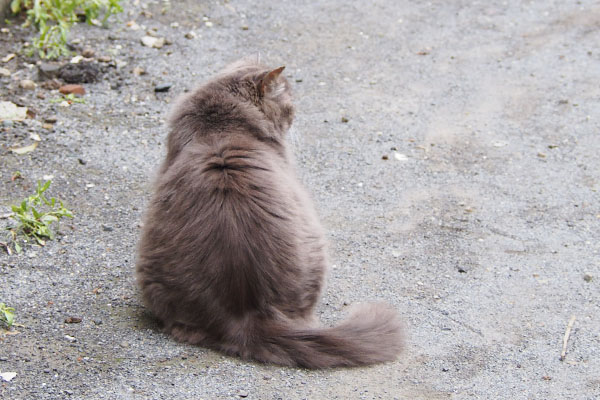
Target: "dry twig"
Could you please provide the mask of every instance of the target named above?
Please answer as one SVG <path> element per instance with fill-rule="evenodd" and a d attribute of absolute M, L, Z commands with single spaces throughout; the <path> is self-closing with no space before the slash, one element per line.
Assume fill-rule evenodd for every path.
<path fill-rule="evenodd" d="M 563 342 L 562 350 L 560 358 L 561 361 L 564 361 L 566 357 L 567 345 L 571 330 L 574 324 L 576 317 L 572 315 L 569 321 L 564 335 Z"/>

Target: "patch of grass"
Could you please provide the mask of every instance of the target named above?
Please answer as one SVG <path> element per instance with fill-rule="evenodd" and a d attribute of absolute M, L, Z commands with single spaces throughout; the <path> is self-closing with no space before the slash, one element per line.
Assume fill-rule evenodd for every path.
<path fill-rule="evenodd" d="M 11 307 L 6 306 L 4 303 L 0 303 L 0 324 L 2 324 L 9 328 L 13 325 L 14 321 L 14 315 L 15 309 Z"/>
<path fill-rule="evenodd" d="M 18 242 L 19 236 L 24 236 L 29 239 L 35 239 L 41 246 L 45 245 L 45 239 L 54 239 L 54 234 L 50 227 L 53 223 L 57 222 L 64 217 L 73 218 L 72 212 L 63 206 L 62 201 L 53 198 L 47 199 L 44 193 L 49 187 L 52 182 L 49 180 L 44 183 L 38 182 L 35 194 L 30 196 L 22 201 L 19 205 L 12 205 L 12 211 L 11 218 L 17 222 L 17 226 L 10 229 L 16 253 L 21 253 L 21 247 Z"/>
<path fill-rule="evenodd" d="M 71 51 L 67 47 L 68 35 L 71 27 L 82 19 L 88 23 L 97 25 L 105 24 L 110 16 L 122 11 L 121 0 L 12 0 L 11 5 L 12 13 L 17 14 L 23 11 L 27 13 L 27 20 L 26 25 L 34 25 L 40 33 L 33 43 L 41 58 L 54 58 L 71 55 Z M 99 21 L 100 14 L 103 14 L 103 19 Z"/>

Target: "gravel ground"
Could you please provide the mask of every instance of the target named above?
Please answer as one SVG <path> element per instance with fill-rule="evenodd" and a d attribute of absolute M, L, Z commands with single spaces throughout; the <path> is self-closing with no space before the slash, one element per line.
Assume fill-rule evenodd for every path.
<path fill-rule="evenodd" d="M 49 101 L 58 95 L 41 87 L 24 91 L 18 81 L 36 78 L 36 68 L 20 55 L 0 65 L 13 73 L 1 78 L 1 99 L 30 107 L 36 115 L 20 123 L 0 125 L 0 212 L 32 192 L 37 180 L 53 174 L 51 194 L 62 198 L 76 217 L 61 224 L 59 236 L 44 247 L 26 245 L 22 256 L 0 254 L 0 300 L 16 308 L 17 335 L 0 334 L 0 372 L 17 372 L 15 379 L 0 384 L 0 397 L 10 399 L 462 399 L 592 399 L 600 397 L 600 205 L 598 191 L 600 187 L 600 5 L 595 1 L 464 2 L 350 1 L 135 1 L 106 29 L 79 26 L 72 36 L 111 60 L 98 83 L 86 84 L 85 103 L 63 107 Z M 330 237 L 333 264 L 319 313 L 324 324 L 334 324 L 354 302 L 378 299 L 394 304 L 407 322 L 408 348 L 397 362 L 365 368 L 316 371 L 260 365 L 173 341 L 161 333 L 142 307 L 132 274 L 140 218 L 151 189 L 149 183 L 164 151 L 164 117 L 171 101 L 234 59 L 257 51 L 273 66 L 284 65 L 296 92 L 297 118 L 289 139 L 297 156 L 299 174 L 311 191 Z M 0 36 L 0 57 L 19 49 L 25 30 L 14 24 Z M 159 49 L 142 46 L 140 38 L 151 29 L 170 43 Z M 8 148 L 32 144 L 31 133 L 41 136 L 36 151 L 15 155 Z M 575 315 L 564 361 L 559 360 L 566 327 Z M 167 93 L 154 93 L 155 85 L 172 83 Z M 58 118 L 51 130 L 41 126 L 50 115 Z M 81 323 L 64 323 L 68 317 L 82 318 Z M 139 76 L 131 72 L 138 66 L 148 73 Z M 16 170 L 24 179 L 10 181 Z"/>

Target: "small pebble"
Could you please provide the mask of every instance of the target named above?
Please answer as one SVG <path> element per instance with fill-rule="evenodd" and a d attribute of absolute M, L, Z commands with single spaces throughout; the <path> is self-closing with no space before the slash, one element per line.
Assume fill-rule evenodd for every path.
<path fill-rule="evenodd" d="M 408 160 L 408 157 L 404 154 L 396 152 L 394 152 L 394 158 L 399 161 L 404 161 Z"/>
<path fill-rule="evenodd" d="M 242 398 L 244 398 L 248 397 L 249 393 L 248 392 L 244 390 L 239 390 L 241 391 L 238 391 L 237 395 Z"/>
<path fill-rule="evenodd" d="M 195 32 L 191 31 L 187 33 L 183 36 L 187 39 L 195 39 L 197 36 Z"/>
<path fill-rule="evenodd" d="M 4 372 L 0 373 L 0 379 L 4 381 L 9 382 L 16 377 L 17 373 L 15 372 Z"/>
<path fill-rule="evenodd" d="M 73 343 L 77 341 L 78 340 L 74 337 L 69 335 L 65 335 L 64 338 L 70 342 Z"/>
<path fill-rule="evenodd" d="M 159 49 L 162 48 L 165 44 L 165 40 L 164 38 L 160 38 L 149 36 L 145 36 L 141 38 L 141 40 L 142 44 L 147 47 L 155 48 Z"/>
<path fill-rule="evenodd" d="M 27 90 L 34 90 L 36 87 L 37 86 L 35 82 L 31 80 L 26 79 L 20 81 L 20 87 Z"/>
<path fill-rule="evenodd" d="M 0 76 L 5 77 L 9 77 L 11 76 L 11 72 L 8 69 L 0 67 Z"/>
<path fill-rule="evenodd" d="M 585 274 L 583 277 L 584 281 L 589 282 L 591 282 L 593 279 L 592 275 L 588 274 Z"/>
<path fill-rule="evenodd" d="M 59 88 L 61 86 L 61 82 L 60 81 L 56 79 L 52 79 L 52 80 L 45 81 L 40 84 L 41 87 L 47 90 L 55 90 Z"/>
<path fill-rule="evenodd" d="M 139 67 L 134 67 L 132 71 L 133 74 L 137 76 L 144 75 L 146 74 L 146 72 L 143 68 Z"/>
<path fill-rule="evenodd" d="M 85 89 L 83 86 L 76 84 L 70 84 L 62 86 L 59 88 L 59 92 L 63 94 L 74 94 L 80 96 L 86 95 L 85 94 Z"/>
<path fill-rule="evenodd" d="M 170 83 L 163 83 L 165 84 L 160 84 L 155 86 L 154 91 L 157 92 L 167 92 L 172 86 L 172 84 Z"/>
<path fill-rule="evenodd" d="M 95 54 L 95 52 L 92 48 L 88 47 L 87 47 L 82 51 L 81 55 L 86 58 L 93 58 Z"/>
<path fill-rule="evenodd" d="M 53 124 L 57 122 L 58 118 L 56 115 L 52 115 L 44 118 L 44 122 Z"/>
<path fill-rule="evenodd" d="M 115 229 L 113 227 L 106 225 L 103 224 L 102 227 L 103 230 L 107 232 L 111 232 Z"/>
<path fill-rule="evenodd" d="M 346 123 L 350 121 L 349 120 L 347 117 L 341 117 L 341 121 L 342 123 Z"/>

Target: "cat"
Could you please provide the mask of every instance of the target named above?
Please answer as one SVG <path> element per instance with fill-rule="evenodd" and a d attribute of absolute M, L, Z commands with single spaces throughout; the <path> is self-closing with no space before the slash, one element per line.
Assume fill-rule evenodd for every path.
<path fill-rule="evenodd" d="M 396 312 L 389 306 L 377 303 L 355 307 L 346 320 L 331 328 L 318 327 L 314 310 L 321 292 L 328 262 L 325 237 L 310 199 L 295 176 L 293 159 L 286 146 L 285 137 L 294 117 L 290 84 L 282 74 L 284 67 L 270 70 L 257 61 L 243 59 L 230 65 L 215 78 L 180 99 L 171 113 L 166 156 L 158 172 L 154 192 L 145 215 L 136 264 L 137 279 L 146 306 L 176 340 L 219 350 L 227 354 L 274 364 L 312 368 L 365 365 L 394 360 L 403 348 L 401 325 Z"/>

